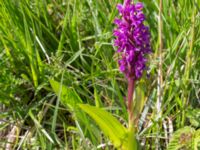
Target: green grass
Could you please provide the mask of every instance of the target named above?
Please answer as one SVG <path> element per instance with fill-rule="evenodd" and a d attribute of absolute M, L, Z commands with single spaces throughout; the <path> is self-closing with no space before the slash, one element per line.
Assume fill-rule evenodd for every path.
<path fill-rule="evenodd" d="M 103 145 L 104 149 L 115 149 L 91 118 L 70 103 L 70 98 L 75 103 L 84 103 L 104 108 L 113 114 L 124 125 L 128 124 L 128 118 L 124 101 L 126 95 L 127 85 L 123 75 L 118 71 L 116 49 L 113 45 L 112 31 L 114 27 L 113 20 L 118 15 L 116 5 L 123 1 L 117 0 L 58 0 L 54 1 L 48 0 L 0 0 L 0 105 L 0 149 L 5 149 L 6 145 L 11 149 L 75 149 L 96 149 Z M 200 127 L 200 84 L 200 0 L 179 0 L 169 1 L 163 0 L 163 7 L 160 16 L 163 24 L 158 24 L 159 10 L 159 0 L 143 0 L 145 6 L 146 22 L 150 27 L 153 53 L 149 57 L 149 65 L 150 79 L 145 76 L 137 83 L 137 90 L 144 95 L 145 106 L 141 113 L 138 135 L 145 149 L 165 149 L 173 132 L 186 126 L 190 126 L 196 129 Z M 49 81 L 54 80 L 60 84 L 57 88 L 65 87 L 73 93 L 63 98 L 60 90 L 56 94 Z M 159 69 L 162 70 L 162 77 L 161 108 L 157 107 L 158 92 L 157 83 Z M 159 55 L 160 41 L 161 37 L 163 46 Z M 68 100 L 69 105 L 62 103 L 61 99 Z M 158 119 L 158 109 L 162 110 L 161 115 Z M 160 57 L 162 55 L 162 63 L 159 67 Z"/>

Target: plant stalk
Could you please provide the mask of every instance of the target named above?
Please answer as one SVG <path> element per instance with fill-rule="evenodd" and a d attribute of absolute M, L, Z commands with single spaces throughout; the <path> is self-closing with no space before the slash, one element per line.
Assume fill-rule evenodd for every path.
<path fill-rule="evenodd" d="M 129 117 L 128 132 L 128 150 L 136 150 L 138 149 L 137 140 L 135 134 L 136 129 L 135 120 L 133 114 L 133 101 L 134 87 L 134 83 L 135 85 L 134 79 L 129 78 L 128 81 L 128 90 L 127 105 L 128 113 Z"/>
<path fill-rule="evenodd" d="M 129 128 L 132 128 L 133 122 L 134 124 L 133 110 L 132 112 L 133 99 L 134 85 L 134 79 L 128 79 L 128 96 L 127 103 L 128 101 L 127 105 L 129 118 Z"/>

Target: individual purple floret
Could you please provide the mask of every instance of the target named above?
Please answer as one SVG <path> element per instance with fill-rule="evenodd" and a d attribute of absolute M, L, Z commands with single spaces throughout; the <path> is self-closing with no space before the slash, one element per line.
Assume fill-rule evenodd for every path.
<path fill-rule="evenodd" d="M 139 79 L 142 75 L 143 72 L 146 68 L 146 61 L 145 54 L 147 54 L 151 52 L 150 39 L 150 34 L 149 29 L 148 27 L 144 25 L 145 15 L 144 15 L 142 10 L 143 8 L 143 4 L 139 2 L 135 4 L 131 4 L 131 0 L 125 0 L 124 4 L 118 4 L 117 7 L 119 11 L 121 17 L 120 18 L 116 18 L 114 22 L 117 26 L 117 27 L 114 31 L 114 35 L 116 38 L 114 42 L 114 45 L 118 47 L 117 53 L 119 51 L 121 59 L 118 62 L 120 67 L 120 71 L 124 73 L 128 79 L 132 79 L 135 80 Z"/>

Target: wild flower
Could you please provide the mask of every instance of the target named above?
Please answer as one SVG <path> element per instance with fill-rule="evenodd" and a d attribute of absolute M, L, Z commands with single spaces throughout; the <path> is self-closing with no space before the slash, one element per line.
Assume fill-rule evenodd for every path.
<path fill-rule="evenodd" d="M 139 79 L 142 75 L 144 70 L 146 69 L 146 65 L 147 59 L 145 58 L 145 54 L 147 54 L 151 52 L 150 39 L 150 34 L 149 29 L 148 27 L 144 25 L 145 17 L 142 10 L 143 10 L 143 4 L 139 2 L 135 4 L 131 3 L 131 0 L 126 0 L 123 5 L 118 3 L 117 7 L 119 11 L 121 17 L 114 20 L 114 22 L 117 26 L 113 33 L 116 38 L 114 42 L 114 45 L 118 47 L 118 48 L 117 52 L 120 53 L 120 60 L 118 60 L 120 71 L 124 73 L 128 79 L 132 79 L 135 80 Z"/>

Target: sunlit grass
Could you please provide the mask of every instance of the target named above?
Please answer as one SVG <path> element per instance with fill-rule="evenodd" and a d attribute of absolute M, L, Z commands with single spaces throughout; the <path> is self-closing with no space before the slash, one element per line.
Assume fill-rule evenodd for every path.
<path fill-rule="evenodd" d="M 105 147 L 105 149 L 114 149 L 112 145 L 107 138 L 103 136 L 99 128 L 91 118 L 78 109 L 72 109 L 60 102 L 60 96 L 57 97 L 50 84 L 50 79 L 54 80 L 76 92 L 81 99 L 81 103 L 85 103 L 104 108 L 113 114 L 123 125 L 127 126 L 127 114 L 124 102 L 126 94 L 126 81 L 123 76 L 118 70 L 117 59 L 113 45 L 113 40 L 112 31 L 114 27 L 113 21 L 117 13 L 116 4 L 123 1 L 117 0 L 55 0 L 57 1 L 39 0 L 0 0 L 0 102 L 0 149 L 7 147 L 11 149 L 56 149 L 95 149 L 98 147 Z M 149 68 L 150 76 L 148 79 L 145 74 L 141 81 L 137 85 L 137 91 L 141 92 L 144 96 L 143 98 L 146 103 L 139 121 L 139 131 L 140 143 L 144 145 L 144 149 L 155 149 L 158 145 L 161 149 L 165 149 L 173 132 L 185 126 L 191 126 L 197 129 L 200 127 L 199 113 L 200 97 L 200 0 L 163 1 L 163 7 L 161 16 L 163 24 L 162 33 L 163 46 L 161 55 L 163 59 L 162 64 L 162 74 L 163 80 L 162 89 L 161 118 L 157 120 L 157 111 L 156 107 L 157 95 L 157 85 L 159 57 L 159 38 L 158 34 L 159 28 L 158 20 L 159 12 L 159 0 L 143 0 L 145 7 L 145 13 L 147 17 L 147 23 L 150 27 L 153 52 L 149 58 Z M 154 141 L 159 138 L 159 144 Z"/>

